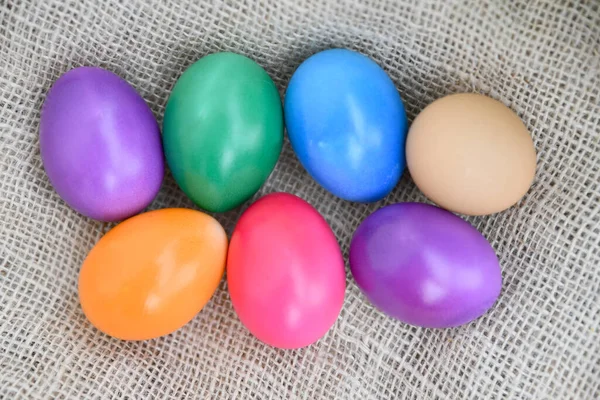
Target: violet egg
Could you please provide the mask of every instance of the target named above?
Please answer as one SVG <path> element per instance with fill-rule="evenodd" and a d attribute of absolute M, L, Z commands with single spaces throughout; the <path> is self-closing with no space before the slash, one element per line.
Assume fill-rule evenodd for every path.
<path fill-rule="evenodd" d="M 111 72 L 98 67 L 79 67 L 66 72 L 54 84 L 48 93 L 41 112 L 40 131 L 40 145 L 43 164 L 51 183 L 57 192 L 71 207 L 85 216 L 104 221 L 118 221 L 138 213 L 151 203 L 160 188 L 164 172 L 164 165 L 159 127 L 151 110 L 140 95 L 123 79 Z"/>
<path fill-rule="evenodd" d="M 467 323 L 483 315 L 496 301 L 501 290 L 502 278 L 497 256 L 488 241 L 470 224 L 450 212 L 428 204 L 412 203 L 400 203 L 387 206 L 375 212 L 363 221 L 354 234 L 350 248 L 350 263 L 351 271 L 360 289 L 373 304 L 385 313 L 408 324 L 431 328 L 453 327 Z"/>

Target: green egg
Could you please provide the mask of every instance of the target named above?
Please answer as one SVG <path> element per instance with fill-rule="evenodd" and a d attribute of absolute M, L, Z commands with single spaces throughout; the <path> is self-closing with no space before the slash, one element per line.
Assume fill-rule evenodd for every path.
<path fill-rule="evenodd" d="M 224 212 L 239 206 L 259 190 L 273 170 L 282 149 L 283 137 L 283 120 L 281 99 L 274 83 L 265 70 L 252 60 L 242 55 L 224 52 L 205 56 L 188 68 L 177 81 L 167 102 L 163 125 L 163 142 L 166 159 L 174 178 L 183 191 L 200 207 L 211 212 Z"/>

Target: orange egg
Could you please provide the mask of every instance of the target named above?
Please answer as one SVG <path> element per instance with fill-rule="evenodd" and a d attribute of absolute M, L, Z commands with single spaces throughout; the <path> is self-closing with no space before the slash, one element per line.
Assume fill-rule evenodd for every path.
<path fill-rule="evenodd" d="M 84 313 L 94 326 L 108 335 L 125 340 L 146 340 L 171 333 L 189 322 L 209 300 L 217 288 L 224 272 L 227 250 L 227 236 L 220 223 L 210 216 L 201 212 L 187 209 L 162 209 L 141 214 L 124 221 L 106 234 L 91 251 L 82 266 L 79 278 L 79 297 Z"/>

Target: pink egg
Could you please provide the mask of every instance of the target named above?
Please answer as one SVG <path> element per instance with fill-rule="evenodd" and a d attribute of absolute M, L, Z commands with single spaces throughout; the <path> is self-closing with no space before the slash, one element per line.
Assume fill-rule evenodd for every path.
<path fill-rule="evenodd" d="M 344 300 L 345 284 L 345 271 L 343 258 L 335 236 L 324 218 L 308 203 L 296 196 L 284 193 L 274 193 L 263 197 L 248 208 L 241 217 L 233 233 L 228 251 L 227 276 L 230 295 L 234 308 L 243 324 L 261 341 L 278 348 L 299 348 L 312 344 L 325 335 L 337 319 Z"/>

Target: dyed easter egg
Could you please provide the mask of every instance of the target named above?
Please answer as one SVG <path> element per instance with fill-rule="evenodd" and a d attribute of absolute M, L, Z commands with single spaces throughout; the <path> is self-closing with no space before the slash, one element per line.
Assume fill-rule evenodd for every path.
<path fill-rule="evenodd" d="M 283 121 L 281 101 L 276 86 L 264 69 L 247 57 L 232 53 L 216 53 L 204 57 L 188 68 L 178 80 L 169 98 L 164 115 L 163 136 L 166 159 L 176 181 L 181 188 L 199 207 L 212 212 L 224 212 L 238 206 L 255 194 L 271 173 L 281 152 L 283 140 Z"/>
<path fill-rule="evenodd" d="M 106 334 L 123 340 L 146 340 L 169 334 L 189 322 L 205 305 L 218 287 L 225 268 L 227 248 L 227 236 L 221 225 L 212 217 L 201 212 L 187 209 L 162 209 L 141 214 L 122 222 L 102 237 L 89 254 L 82 265 L 79 277 L 79 296 L 82 309 L 91 323 Z"/>
<path fill-rule="evenodd" d="M 405 141 L 407 129 L 407 120 L 402 100 L 392 81 L 381 67 L 364 55 L 346 49 L 332 49 L 315 54 L 302 63 L 292 76 L 285 97 L 285 115 L 287 131 L 294 150 L 303 166 L 318 183 L 335 195 L 344 199 L 359 202 L 371 202 L 381 199 L 389 193 L 397 183 L 405 167 Z"/>
<path fill-rule="evenodd" d="M 263 197 L 249 207 L 242 215 L 233 233 L 228 254 L 227 269 L 228 286 L 234 308 L 243 324 L 260 340 L 270 345 L 281 348 L 300 348 L 311 344 L 323 336 L 335 322 L 343 304 L 345 288 L 345 270 L 341 251 L 334 235 L 324 218 L 305 201 L 291 194 L 275 193 Z"/>
<path fill-rule="evenodd" d="M 354 234 L 350 248 L 350 264 L 352 273 L 360 289 L 373 304 L 385 313 L 406 323 L 423 327 L 436 328 L 453 327 L 467 323 L 483 315 L 496 301 L 501 289 L 501 270 L 494 250 L 484 237 L 467 222 L 447 211 L 431 205 L 416 203 L 399 203 L 379 209 L 363 221 Z"/>
<path fill-rule="evenodd" d="M 80 67 L 68 71 L 57 80 L 48 93 L 41 112 L 40 131 L 40 145 L 43 164 L 51 183 L 59 195 L 75 210 L 88 217 L 104 221 L 117 221 L 131 216 L 141 211 L 151 203 L 160 188 L 164 172 L 164 165 L 159 127 L 150 109 L 143 99 L 127 82 L 111 72 L 97 67 Z"/>

